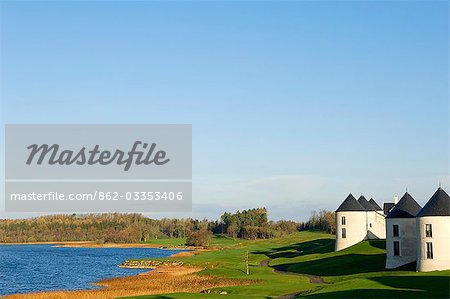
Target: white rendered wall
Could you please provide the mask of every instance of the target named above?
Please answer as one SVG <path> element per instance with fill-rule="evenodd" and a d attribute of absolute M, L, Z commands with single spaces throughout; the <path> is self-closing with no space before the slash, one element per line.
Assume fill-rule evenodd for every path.
<path fill-rule="evenodd" d="M 369 229 L 368 238 L 371 239 L 385 239 L 386 237 L 385 219 L 385 215 L 381 212 L 369 211 L 371 212 L 367 212 L 368 218 L 368 231 Z"/>
<path fill-rule="evenodd" d="M 417 270 L 422 271 L 445 270 L 450 269 L 450 216 L 430 216 L 426 217 L 416 217 L 417 233 L 419 237 L 417 250 L 418 256 Z M 433 246 L 433 259 L 426 259 L 426 242 L 432 242 Z M 425 237 L 425 224 L 432 224 L 432 237 L 430 238 Z"/>
<path fill-rule="evenodd" d="M 389 269 L 396 268 L 400 266 L 414 262 L 417 260 L 417 241 L 416 218 L 386 218 L 386 268 Z M 394 248 L 393 241 L 399 241 L 400 249 L 400 256 L 394 256 Z M 399 225 L 399 236 L 394 238 L 393 234 L 393 225 Z"/>
<path fill-rule="evenodd" d="M 341 211 L 336 213 L 336 238 L 335 251 L 341 250 L 356 244 L 365 239 L 367 234 L 366 225 L 366 211 Z M 346 238 L 342 238 L 341 231 L 342 233 L 342 228 L 346 228 L 347 235 Z M 346 217 L 346 224 L 342 225 L 341 219 L 342 215 Z"/>

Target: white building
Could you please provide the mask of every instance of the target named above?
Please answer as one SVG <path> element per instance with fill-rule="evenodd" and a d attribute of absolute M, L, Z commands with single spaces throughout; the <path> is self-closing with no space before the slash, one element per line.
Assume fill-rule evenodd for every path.
<path fill-rule="evenodd" d="M 369 202 L 375 209 L 375 213 L 373 213 L 373 217 L 369 223 L 369 227 L 370 227 L 370 223 L 376 223 L 372 227 L 371 231 L 374 235 L 374 237 L 380 239 L 384 239 L 386 238 L 385 221 L 385 217 L 386 215 L 383 210 L 376 202 L 372 197 L 369 201 Z"/>
<path fill-rule="evenodd" d="M 399 267 L 410 263 L 417 262 L 417 271 L 427 271 L 446 270 L 450 269 L 450 197 L 442 188 L 438 189 L 422 209 L 407 191 L 398 203 L 396 196 L 393 203 L 385 203 L 382 209 L 372 198 L 369 202 L 362 196 L 357 200 L 350 193 L 336 211 L 336 235 L 335 252 L 347 248 L 367 239 L 381 239 L 386 238 L 386 268 L 390 269 Z"/>
<path fill-rule="evenodd" d="M 416 221 L 418 241 L 417 244 L 417 271 L 424 271 L 445 270 L 450 269 L 450 196 L 440 187 L 417 215 Z"/>
<path fill-rule="evenodd" d="M 385 227 L 384 214 L 381 209 L 372 198 L 371 200 L 376 204 L 369 203 L 362 195 L 357 201 L 352 194 L 349 194 L 336 211 L 336 236 L 335 251 L 338 251 L 347 248 L 356 244 L 363 240 L 370 239 L 376 239 L 385 238 Z"/>
<path fill-rule="evenodd" d="M 397 204 L 393 208 L 386 217 L 386 268 L 390 269 L 399 267 L 403 265 L 415 262 L 417 259 L 417 239 L 416 220 L 415 218 L 421 209 L 420 205 L 416 202 L 410 194 L 406 192 Z"/>
<path fill-rule="evenodd" d="M 365 208 L 366 214 L 366 226 L 367 234 L 366 239 L 385 239 L 386 235 L 385 234 L 385 215 L 381 209 L 375 201 L 371 198 L 372 202 L 376 204 L 375 205 L 366 200 L 366 199 L 362 194 L 357 201 Z"/>

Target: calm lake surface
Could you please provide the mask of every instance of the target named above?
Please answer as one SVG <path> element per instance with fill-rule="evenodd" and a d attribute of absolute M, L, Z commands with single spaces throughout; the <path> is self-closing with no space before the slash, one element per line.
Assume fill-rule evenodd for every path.
<path fill-rule="evenodd" d="M 0 245 L 0 295 L 19 293 L 64 289 L 69 290 L 98 288 L 91 283 L 102 279 L 122 276 L 133 275 L 150 270 L 146 269 L 128 269 L 121 268 L 117 266 L 127 259 L 148 257 L 155 258 L 168 256 L 181 251 L 171 250 L 164 250 L 153 248 L 59 248 L 52 245 Z"/>

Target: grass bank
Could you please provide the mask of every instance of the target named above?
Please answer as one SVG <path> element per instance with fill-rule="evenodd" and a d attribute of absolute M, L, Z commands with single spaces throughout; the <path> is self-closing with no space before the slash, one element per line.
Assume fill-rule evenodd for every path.
<path fill-rule="evenodd" d="M 352 247 L 337 253 L 334 252 L 334 236 L 320 232 L 296 232 L 288 237 L 266 240 L 235 240 L 225 237 L 215 237 L 213 244 L 222 248 L 222 250 L 206 252 L 181 259 L 185 264 L 205 268 L 197 275 L 208 276 L 217 276 L 241 280 L 252 279 L 259 283 L 243 286 L 234 286 L 211 289 L 211 294 L 178 292 L 150 296 L 128 297 L 127 298 L 153 299 L 188 298 L 225 298 L 220 292 L 227 292 L 226 298 L 337 298 L 449 298 L 449 282 L 450 271 L 438 271 L 423 273 L 415 273 L 414 267 L 397 270 L 385 270 L 385 244 L 384 240 L 374 241 L 365 241 Z M 245 275 L 245 259 L 249 251 L 250 275 Z"/>
<path fill-rule="evenodd" d="M 183 261 L 183 267 L 161 268 L 147 274 L 113 279 L 99 282 L 105 289 L 73 292 L 67 291 L 36 294 L 32 297 L 11 296 L 8 298 L 116 298 L 163 299 L 220 298 L 304 298 L 308 299 L 325 298 L 449 298 L 449 281 L 450 271 L 438 271 L 423 273 L 416 273 L 413 267 L 388 271 L 384 269 L 385 261 L 385 241 L 365 241 L 338 253 L 334 252 L 334 236 L 320 232 L 304 231 L 281 238 L 262 240 L 236 240 L 223 236 L 215 236 L 212 241 L 215 250 L 200 251 L 195 254 L 180 254 L 169 259 Z M 146 243 L 147 246 L 168 247 L 183 246 L 185 239 L 160 239 Z M 250 275 L 246 275 L 246 258 L 248 252 Z"/>

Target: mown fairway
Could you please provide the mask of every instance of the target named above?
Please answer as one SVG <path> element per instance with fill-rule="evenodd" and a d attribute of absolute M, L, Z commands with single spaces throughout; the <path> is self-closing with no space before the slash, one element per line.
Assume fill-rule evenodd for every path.
<path fill-rule="evenodd" d="M 449 281 L 450 271 L 440 271 L 424 273 L 417 273 L 412 269 L 405 268 L 400 270 L 388 271 L 384 269 L 385 257 L 385 241 L 366 241 L 338 253 L 334 253 L 334 236 L 320 232 L 299 232 L 283 238 L 251 241 L 235 240 L 225 237 L 215 237 L 212 243 L 221 250 L 205 252 L 194 256 L 176 259 L 192 265 L 199 265 L 206 268 L 198 275 L 214 275 L 235 278 L 256 280 L 260 282 L 249 286 L 239 286 L 214 289 L 208 294 L 192 294 L 182 293 L 135 297 L 136 298 L 251 298 L 276 298 L 282 296 L 288 298 L 449 298 Z M 250 268 L 250 275 L 245 275 L 245 259 L 247 250 L 249 252 Z M 167 246 L 177 244 L 173 239 L 167 239 Z M 165 240 L 159 240 L 155 242 L 164 245 Z M 223 291 L 228 293 L 225 295 L 219 295 Z"/>

